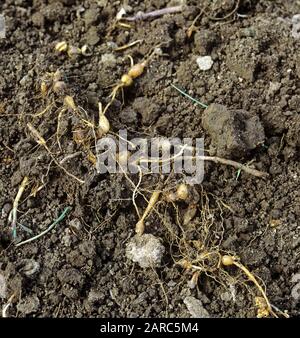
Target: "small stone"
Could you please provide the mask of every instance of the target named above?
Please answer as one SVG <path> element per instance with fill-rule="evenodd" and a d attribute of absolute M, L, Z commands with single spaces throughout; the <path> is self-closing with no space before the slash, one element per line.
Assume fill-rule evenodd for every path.
<path fill-rule="evenodd" d="M 29 296 L 22 299 L 21 300 L 18 304 L 17 306 L 17 310 L 21 313 L 25 315 L 30 314 L 35 312 L 39 309 L 40 303 L 40 302 L 37 296 L 35 295 L 31 296 Z"/>
<path fill-rule="evenodd" d="M 19 272 L 23 274 L 28 277 L 35 275 L 39 270 L 40 268 L 40 264 L 36 261 L 32 259 L 22 259 L 18 264 L 18 268 Z"/>
<path fill-rule="evenodd" d="M 297 14 L 292 17 L 292 37 L 296 39 L 300 39 L 300 14 Z"/>
<path fill-rule="evenodd" d="M 106 53 L 101 56 L 101 63 L 106 67 L 111 67 L 111 68 L 115 67 L 115 66 L 117 62 L 115 55 L 111 53 Z"/>
<path fill-rule="evenodd" d="M 172 280 L 168 282 L 167 285 L 169 288 L 172 288 L 176 286 L 178 284 L 173 280 Z"/>
<path fill-rule="evenodd" d="M 190 296 L 186 296 L 183 301 L 187 308 L 192 318 L 210 318 L 210 316 L 207 310 L 203 307 L 202 302 L 194 297 Z"/>
<path fill-rule="evenodd" d="M 5 21 L 4 16 L 0 14 L 0 36 L 1 40 L 3 38 L 5 38 L 6 32 Z"/>
<path fill-rule="evenodd" d="M 100 40 L 100 37 L 98 33 L 97 27 L 93 26 L 87 31 L 87 32 L 85 36 L 85 40 L 88 45 L 93 46 L 97 44 Z"/>
<path fill-rule="evenodd" d="M 281 86 L 281 83 L 277 82 L 270 82 L 269 87 L 266 94 L 266 98 L 268 99 L 274 96 L 279 90 Z"/>
<path fill-rule="evenodd" d="M 65 233 L 64 234 L 61 238 L 61 242 L 62 242 L 64 246 L 69 247 L 71 246 L 72 242 L 72 235 L 70 229 L 65 229 Z"/>
<path fill-rule="evenodd" d="M 213 65 L 213 61 L 211 57 L 212 56 L 201 56 L 196 59 L 196 61 L 200 69 L 201 70 L 205 71 L 211 69 L 212 65 Z"/>
<path fill-rule="evenodd" d="M 37 27 L 44 27 L 45 22 L 45 18 L 43 14 L 41 12 L 37 12 L 33 14 L 31 18 L 33 25 Z"/>
<path fill-rule="evenodd" d="M 196 52 L 200 52 L 200 55 L 206 55 L 211 53 L 212 49 L 216 44 L 218 37 L 213 31 L 203 29 L 198 31 L 197 31 L 194 36 L 195 48 Z"/>
<path fill-rule="evenodd" d="M 98 6 L 101 7 L 106 7 L 108 2 L 108 0 L 98 0 L 97 3 Z"/>
<path fill-rule="evenodd" d="M 296 283 L 293 287 L 291 291 L 291 295 L 293 299 L 297 302 L 300 300 L 300 273 L 297 273 L 293 275 L 291 281 L 292 283 Z"/>
<path fill-rule="evenodd" d="M 12 204 L 8 202 L 9 203 L 5 203 L 2 208 L 1 213 L 1 218 L 4 218 L 8 216 L 12 208 Z"/>
<path fill-rule="evenodd" d="M 93 304 L 98 303 L 105 299 L 105 294 L 95 289 L 91 289 L 88 294 L 88 295 L 87 299 L 88 303 Z"/>
<path fill-rule="evenodd" d="M 0 298 L 4 299 L 5 297 L 6 299 L 6 294 L 7 286 L 5 277 L 0 272 Z"/>
<path fill-rule="evenodd" d="M 19 84 L 22 86 L 25 86 L 28 81 L 29 77 L 30 76 L 26 75 L 20 80 Z"/>
<path fill-rule="evenodd" d="M 232 300 L 232 296 L 230 292 L 228 291 L 225 292 L 220 294 L 220 297 L 222 301 L 227 302 L 231 302 Z"/>
<path fill-rule="evenodd" d="M 140 236 L 136 234 L 129 242 L 126 247 L 126 254 L 127 258 L 133 261 L 138 263 L 142 267 L 156 267 L 160 266 L 163 255 L 165 251 L 164 247 L 161 243 L 160 239 L 151 234 L 144 234 Z"/>
<path fill-rule="evenodd" d="M 126 14 L 126 10 L 122 7 L 117 14 L 116 17 L 117 20 L 121 20 L 124 15 Z"/>
<path fill-rule="evenodd" d="M 82 226 L 81 221 L 77 218 L 72 219 L 69 223 L 69 228 L 74 231 L 76 232 L 74 233 L 79 233 L 82 228 Z"/>
<path fill-rule="evenodd" d="M 250 26 L 251 27 L 247 27 L 243 29 L 242 29 L 240 33 L 241 37 L 255 37 L 256 35 L 256 33 L 255 28 Z"/>
<path fill-rule="evenodd" d="M 97 21 L 99 14 L 99 13 L 98 9 L 93 7 L 94 8 L 87 9 L 84 14 L 83 17 L 83 18 L 85 22 L 86 26 L 90 26 L 90 25 L 95 23 Z"/>

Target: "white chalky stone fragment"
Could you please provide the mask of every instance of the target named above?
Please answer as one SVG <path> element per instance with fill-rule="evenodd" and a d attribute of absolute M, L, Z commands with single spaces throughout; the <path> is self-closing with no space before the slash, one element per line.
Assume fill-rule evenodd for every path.
<path fill-rule="evenodd" d="M 292 34 L 293 38 L 298 39 L 300 39 L 300 14 L 297 14 L 292 17 Z"/>
<path fill-rule="evenodd" d="M 212 56 L 205 56 L 201 57 L 198 57 L 196 60 L 197 63 L 201 71 L 202 69 L 203 71 L 211 69 L 212 65 L 213 65 L 213 61 L 211 57 Z"/>
<path fill-rule="evenodd" d="M 209 318 L 210 316 L 207 310 L 203 307 L 202 302 L 194 297 L 191 296 L 187 296 L 183 301 L 187 308 L 192 318 Z"/>
<path fill-rule="evenodd" d="M 5 21 L 4 16 L 0 14 L 0 38 L 5 38 L 6 29 L 5 28 Z"/>
<path fill-rule="evenodd" d="M 4 276 L 4 274 L 3 276 L 0 272 L 0 299 L 4 299 L 6 296 L 6 288 L 7 290 L 6 280 Z"/>
<path fill-rule="evenodd" d="M 126 256 L 131 260 L 138 263 L 142 268 L 151 267 L 155 267 L 160 266 L 161 262 L 165 249 L 160 240 L 160 239 L 151 234 L 144 234 L 140 236 L 136 234 L 129 242 L 126 247 Z"/>

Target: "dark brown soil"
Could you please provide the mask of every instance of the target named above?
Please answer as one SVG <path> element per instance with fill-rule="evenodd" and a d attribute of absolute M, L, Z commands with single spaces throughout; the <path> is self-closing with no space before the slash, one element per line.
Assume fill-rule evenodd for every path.
<path fill-rule="evenodd" d="M 176 228 L 176 214 L 173 207 L 162 200 L 157 209 L 164 221 L 154 212 L 147 218 L 146 231 L 162 239 L 165 249 L 162 268 L 143 269 L 127 259 L 125 254 L 126 242 L 134 236 L 137 216 L 131 200 L 132 187 L 123 175 L 98 175 L 84 151 L 78 157 L 67 162 L 67 170 L 86 181 L 80 185 L 55 165 L 43 147 L 37 145 L 25 124 L 30 121 L 44 137 L 58 160 L 83 149 L 72 140 L 72 129 L 75 123 L 70 114 L 62 118 L 61 153 L 55 142 L 58 112 L 63 103 L 63 96 L 52 94 L 46 99 L 41 99 L 40 86 L 45 73 L 60 69 L 69 94 L 86 110 L 91 119 L 97 115 L 97 102 L 106 103 L 113 84 L 130 68 L 129 59 L 125 56 L 130 54 L 136 63 L 141 62 L 160 42 L 163 54 L 154 58 L 132 87 L 125 89 L 125 103 L 119 95 L 107 113 L 113 132 L 125 128 L 130 131 L 130 136 L 205 137 L 205 146 L 212 151 L 218 142 L 227 142 L 221 137 L 216 141 L 202 127 L 203 109 L 180 94 L 170 85 L 174 83 L 205 104 L 219 103 L 233 111 L 243 111 L 237 119 L 252 117 L 262 125 L 264 131 L 253 130 L 254 135 L 264 135 L 264 143 L 258 142 L 237 154 L 238 159 L 270 174 L 265 180 L 242 172 L 238 178 L 235 168 L 210 163 L 205 165 L 205 177 L 202 184 L 194 187 L 194 194 L 210 196 L 210 212 L 214 225 L 224 229 L 219 251 L 235 254 L 265 284 L 270 303 L 293 316 L 299 315 L 300 305 L 299 285 L 300 259 L 300 185 L 299 147 L 300 143 L 300 40 L 293 39 L 291 18 L 300 11 L 299 1 L 271 0 L 242 0 L 237 12 L 226 19 L 217 21 L 209 17 L 223 17 L 234 9 L 236 1 L 201 1 L 188 1 L 182 13 L 132 23 L 132 30 L 113 26 L 114 19 L 121 7 L 121 1 L 90 0 L 1 0 L 0 11 L 6 18 L 6 39 L 0 39 L 0 206 L 0 308 L 4 307 L 11 295 L 16 294 L 7 316 L 67 317 L 187 317 L 191 315 L 184 301 L 188 295 L 199 299 L 211 317 L 255 317 L 257 312 L 254 299 L 260 292 L 234 268 L 225 268 L 229 277 L 220 284 L 213 273 L 201 273 L 196 289 L 187 285 L 193 274 L 173 262 L 176 246 L 170 244 L 170 235 L 165 225 Z M 31 243 L 18 247 L 14 247 L 8 215 L 22 179 L 27 175 L 31 181 L 23 195 L 18 209 L 19 222 L 37 234 L 43 231 L 70 205 L 72 211 L 51 232 Z M 78 48 L 87 43 L 93 55 L 72 58 L 54 51 L 55 43 L 64 40 Z M 161 0 L 130 1 L 129 16 L 141 10 L 146 12 L 177 3 Z M 163 181 L 160 176 L 143 176 L 142 188 L 149 199 L 149 191 Z M 202 55 L 211 55 L 214 62 L 212 69 L 200 72 L 195 59 Z M 206 12 L 196 23 L 197 29 L 189 40 L 185 32 L 203 7 Z M 114 44 L 120 46 L 142 38 L 142 43 L 120 52 L 113 51 Z M 39 113 L 54 99 L 55 105 L 40 118 L 29 115 Z M 201 228 L 201 208 L 198 208 L 192 224 Z M 18 226 L 18 240 L 32 236 Z M 136 202 L 142 212 L 146 206 L 139 197 Z M 188 206 L 178 202 L 180 216 Z M 234 146 L 226 155 L 233 159 L 236 154 Z M 215 201 L 222 201 L 222 214 Z M 175 177 L 171 182 L 166 189 L 176 185 Z M 35 196 L 29 193 L 42 186 Z M 251 139 L 251 123 L 246 132 Z"/>

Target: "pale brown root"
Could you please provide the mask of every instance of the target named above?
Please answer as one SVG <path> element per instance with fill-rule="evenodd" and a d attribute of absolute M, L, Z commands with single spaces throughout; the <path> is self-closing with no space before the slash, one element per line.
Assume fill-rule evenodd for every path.
<path fill-rule="evenodd" d="M 154 191 L 152 194 L 147 207 L 144 212 L 141 218 L 137 223 L 136 226 L 136 230 L 135 230 L 138 235 L 142 235 L 144 232 L 144 222 L 146 218 L 151 211 L 158 200 L 160 195 L 160 191 Z"/>
<path fill-rule="evenodd" d="M 64 108 L 62 108 L 60 112 L 59 111 L 57 126 L 57 130 L 56 134 L 57 138 L 57 141 L 60 151 L 62 151 L 62 148 L 61 147 L 59 134 L 60 128 L 60 123 L 63 113 L 67 110 Z"/>
<path fill-rule="evenodd" d="M 160 285 L 162 291 L 165 298 L 166 306 L 165 317 L 168 317 L 168 310 L 169 302 L 168 295 L 164 287 L 163 281 L 160 279 L 159 275 L 156 270 L 152 265 L 151 268 L 152 270 L 156 276 L 158 280 L 158 284 Z"/>
<path fill-rule="evenodd" d="M 48 146 L 47 145 L 45 140 L 33 126 L 31 123 L 27 123 L 27 126 L 30 131 L 38 144 L 42 145 L 49 154 L 56 165 L 63 170 L 66 174 L 74 179 L 80 183 L 83 184 L 86 182 L 82 180 L 77 177 L 71 173 L 58 162 L 51 152 Z"/>
<path fill-rule="evenodd" d="M 64 157 L 59 163 L 61 165 L 65 162 L 78 156 L 82 154 L 82 153 L 83 152 L 80 151 L 76 152 L 72 154 L 70 154 Z"/>
<path fill-rule="evenodd" d="M 140 215 L 139 210 L 135 201 L 135 197 L 139 187 L 140 183 L 141 183 L 142 175 L 141 170 L 140 172 L 139 181 L 138 185 L 135 185 L 134 183 L 129 177 L 124 170 L 120 162 L 116 158 L 117 163 L 118 163 L 121 170 L 125 176 L 126 178 L 133 187 L 134 189 L 134 191 L 132 195 L 132 201 L 135 208 L 137 214 L 140 219 Z"/>
<path fill-rule="evenodd" d="M 35 117 L 39 117 L 46 113 L 54 104 L 52 103 L 48 105 L 44 110 L 39 113 L 35 114 L 27 114 L 30 116 Z"/>
<path fill-rule="evenodd" d="M 9 216 L 9 221 L 11 221 L 12 228 L 14 238 L 16 235 L 17 217 L 17 210 L 19 202 L 24 191 L 28 183 L 28 178 L 26 175 L 23 179 L 13 203 L 13 207 L 11 212 Z"/>
<path fill-rule="evenodd" d="M 204 11 L 204 9 L 201 10 L 201 11 L 195 18 L 190 26 L 187 30 L 187 37 L 190 38 L 194 30 L 196 30 L 196 26 L 195 25 L 199 18 L 200 18 Z"/>
<path fill-rule="evenodd" d="M 211 161 L 217 163 L 219 163 L 235 167 L 235 168 L 240 169 L 246 172 L 247 173 L 257 177 L 265 177 L 269 176 L 269 174 L 265 172 L 260 171 L 252 168 L 247 167 L 247 166 L 235 161 L 222 158 L 214 156 L 198 156 L 198 158 L 203 160 L 206 161 Z"/>
<path fill-rule="evenodd" d="M 237 2 L 233 10 L 229 13 L 223 17 L 220 18 L 216 17 L 211 17 L 208 13 L 204 11 L 205 15 L 211 20 L 216 21 L 222 21 L 230 17 L 236 13 L 238 9 L 240 4 L 240 0 L 237 0 Z"/>
<path fill-rule="evenodd" d="M 116 51 L 122 51 L 135 45 L 142 42 L 144 40 L 138 40 L 134 41 L 128 44 L 122 45 L 124 46 L 118 47 L 114 50 Z"/>
<path fill-rule="evenodd" d="M 7 304 L 5 304 L 2 310 L 2 318 L 6 318 L 8 317 L 7 314 L 8 309 L 12 304 L 12 302 L 15 296 L 15 294 L 12 294 L 12 295 L 8 300 Z"/>
<path fill-rule="evenodd" d="M 224 266 L 231 266 L 233 265 L 242 270 L 249 279 L 249 280 L 253 282 L 261 294 L 265 302 L 267 307 L 267 311 L 275 317 L 278 318 L 276 314 L 272 309 L 272 307 L 266 294 L 264 290 L 260 284 L 258 282 L 254 276 L 242 263 L 238 262 L 236 258 L 232 256 L 228 255 L 224 255 L 222 258 L 222 262 Z"/>
<path fill-rule="evenodd" d="M 152 11 L 147 13 L 141 12 L 139 12 L 135 15 L 131 17 L 122 17 L 122 19 L 124 19 L 128 21 L 132 21 L 145 20 L 145 19 L 158 17 L 163 15 L 175 13 L 182 12 L 183 8 L 183 6 L 175 6 L 171 7 L 167 7 L 162 9 Z"/>
<path fill-rule="evenodd" d="M 110 95 L 111 99 L 110 101 L 105 107 L 102 113 L 104 116 L 107 110 L 111 105 L 115 99 L 116 96 L 119 89 L 123 87 L 123 84 L 117 84 L 113 89 L 111 94 Z"/>
<path fill-rule="evenodd" d="M 28 178 L 29 177 L 25 176 L 19 188 L 18 192 L 16 196 L 13 204 L 13 208 L 9 216 L 9 220 L 11 223 L 13 235 L 14 239 L 16 236 L 17 217 L 17 210 L 20 199 L 28 183 Z"/>
<path fill-rule="evenodd" d="M 269 176 L 269 174 L 246 166 L 246 165 L 240 163 L 232 160 L 227 159 L 214 156 L 193 156 L 188 158 L 197 159 L 205 161 L 210 161 L 216 163 L 218 163 L 231 166 L 236 168 L 242 170 L 247 173 L 257 177 L 265 177 Z M 168 162 L 182 155 L 183 151 L 186 147 L 186 145 L 184 145 L 179 153 L 178 153 L 169 159 L 162 160 L 158 158 L 152 159 L 143 159 L 145 158 L 140 159 L 140 163 L 144 163 L 157 162 L 159 163 Z"/>
<path fill-rule="evenodd" d="M 134 61 L 131 55 L 125 55 L 130 59 L 130 64 L 132 68 L 134 65 Z"/>
<path fill-rule="evenodd" d="M 140 217 L 140 216 L 138 208 L 135 201 L 136 195 L 137 192 L 142 180 L 142 172 L 140 168 L 141 167 L 138 167 L 139 171 L 139 179 L 138 183 L 135 187 L 132 195 L 132 199 L 133 205 L 134 205 L 137 212 L 139 219 Z"/>
<path fill-rule="evenodd" d="M 116 26 L 122 27 L 120 28 L 132 29 L 132 26 L 129 24 L 127 24 L 122 22 L 118 22 L 117 21 Z"/>
<path fill-rule="evenodd" d="M 244 265 L 239 262 L 235 260 L 233 260 L 233 264 L 244 272 L 247 276 L 255 285 L 262 295 L 266 303 L 269 313 L 273 315 L 274 317 L 278 318 L 278 317 L 272 309 L 271 305 L 265 292 L 262 287 L 258 282 L 254 276 Z"/>

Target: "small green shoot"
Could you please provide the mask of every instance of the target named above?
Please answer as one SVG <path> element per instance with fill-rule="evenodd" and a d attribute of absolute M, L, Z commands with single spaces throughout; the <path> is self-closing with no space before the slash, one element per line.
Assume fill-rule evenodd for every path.
<path fill-rule="evenodd" d="M 53 222 L 48 228 L 39 234 L 24 241 L 20 242 L 16 244 L 16 247 L 18 247 L 25 244 L 33 241 L 41 237 L 50 231 L 55 227 L 55 225 L 62 221 L 65 217 L 67 213 L 71 210 L 71 207 L 66 207 L 60 216 L 55 220 Z"/>
<path fill-rule="evenodd" d="M 241 169 L 238 169 L 237 171 L 236 178 L 236 182 L 239 178 L 241 173 Z"/>
<path fill-rule="evenodd" d="M 172 84 L 170 85 L 174 88 L 184 96 L 188 98 L 194 102 L 195 103 L 199 105 L 203 108 L 205 109 L 208 108 L 208 105 L 205 104 L 192 97 L 181 89 L 176 86 L 177 85 Z"/>

